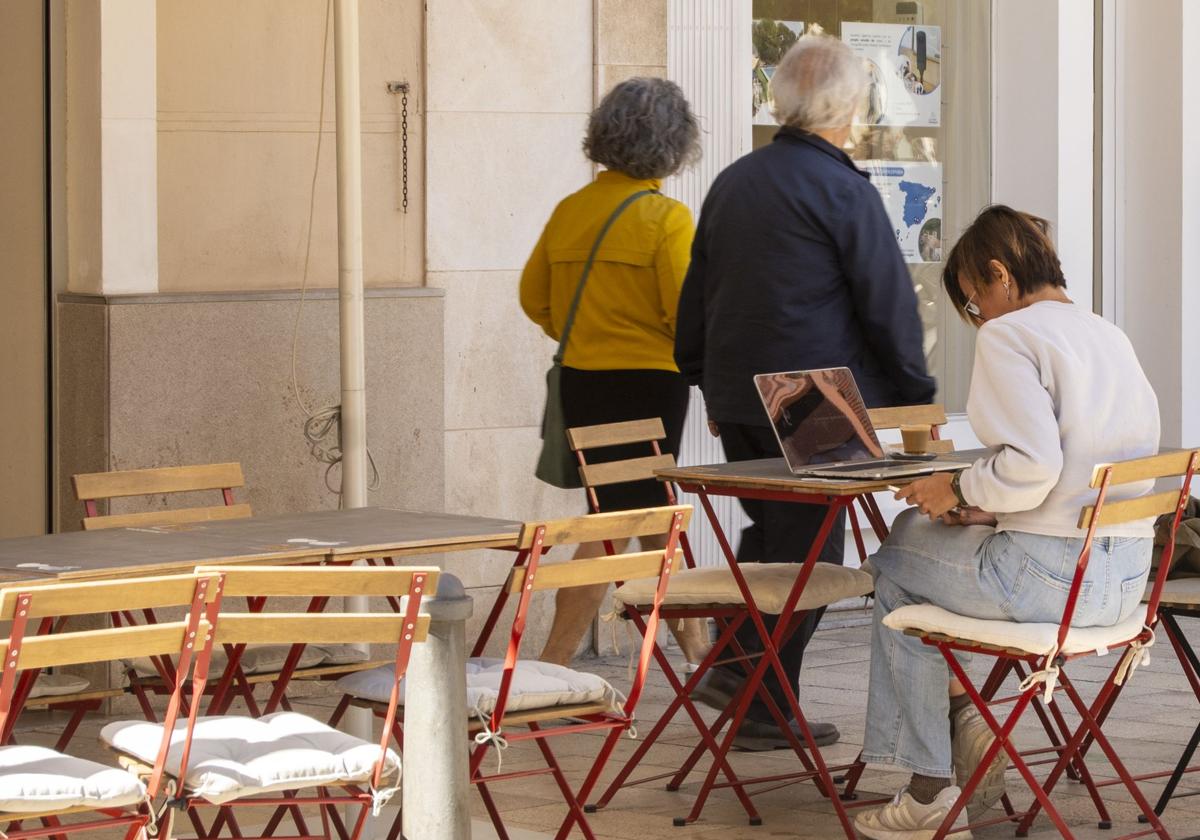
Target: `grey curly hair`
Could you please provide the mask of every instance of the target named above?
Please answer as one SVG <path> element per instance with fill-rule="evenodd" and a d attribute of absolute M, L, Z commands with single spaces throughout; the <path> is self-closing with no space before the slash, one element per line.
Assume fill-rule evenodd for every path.
<path fill-rule="evenodd" d="M 658 179 L 671 175 L 700 157 L 698 124 L 681 89 L 673 82 L 659 78 L 635 77 L 620 83 L 607 93 L 590 116 L 583 146 L 584 152 L 589 159 L 612 170 L 616 170 L 637 179 Z"/>
<path fill-rule="evenodd" d="M 869 79 L 862 61 L 847 45 L 827 34 L 810 34 L 802 37 L 791 47 L 780 62 L 771 80 L 770 88 L 774 101 L 773 115 L 779 124 L 810 132 L 826 129 L 838 129 L 851 124 L 855 114 L 867 91 Z"/>

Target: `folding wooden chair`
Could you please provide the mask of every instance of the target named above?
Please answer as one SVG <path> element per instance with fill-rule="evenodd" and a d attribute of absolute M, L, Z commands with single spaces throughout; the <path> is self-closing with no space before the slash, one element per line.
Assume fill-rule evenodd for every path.
<path fill-rule="evenodd" d="M 251 505 L 234 501 L 233 488 L 243 487 L 245 483 L 240 463 L 228 463 L 117 471 L 73 475 L 72 482 L 76 496 L 86 507 L 82 526 L 86 530 L 126 527 L 144 527 L 205 521 L 247 518 L 252 515 Z M 155 510 L 141 513 L 100 515 L 97 502 L 118 498 L 167 495 L 178 492 L 221 490 L 223 504 L 212 506 Z"/>
<path fill-rule="evenodd" d="M 202 667 L 196 653 L 207 633 L 204 615 L 218 591 L 216 577 L 181 575 L 4 589 L 0 594 L 0 620 L 12 622 L 8 638 L 1 641 L 4 653 L 0 690 L 0 720 L 5 721 L 19 713 L 22 684 L 33 681 L 41 669 L 143 655 L 175 655 L 179 661 L 178 677 L 172 688 L 166 716 L 167 726 L 173 729 L 179 709 L 184 683 L 193 666 Z M 101 830 L 124 829 L 126 840 L 154 832 L 154 816 L 145 784 L 121 770 L 38 746 L 7 745 L 0 748 L 0 824 L 7 823 L 2 836 L 14 839 L 76 834 L 88 837 Z M 144 627 L 49 633 L 53 625 L 65 618 L 104 613 L 125 605 L 135 609 L 177 607 L 184 613 L 183 619 Z M 62 822 L 60 817 L 86 815 L 81 821 Z M 27 829 L 25 823 L 36 820 L 42 825 Z"/>
<path fill-rule="evenodd" d="M 72 482 L 77 498 L 85 504 L 84 530 L 93 530 L 118 527 L 136 527 L 250 517 L 250 505 L 234 503 L 233 488 L 245 486 L 242 470 L 238 463 L 219 464 L 73 475 Z M 25 710 L 44 709 L 67 711 L 70 715 L 60 734 L 55 749 L 64 750 L 87 715 L 99 709 L 104 702 L 125 695 L 125 688 L 93 688 L 86 684 L 75 689 L 50 693 L 41 692 L 35 683 L 20 707 Z M 224 504 L 219 506 L 165 510 L 134 514 L 100 515 L 98 502 L 119 497 L 165 494 L 220 489 Z M 150 679 L 127 669 L 131 688 L 145 709 L 151 714 L 147 690 L 165 697 L 172 692 L 173 675 L 161 672 Z M 134 607 L 120 605 L 111 617 L 115 626 L 133 622 Z M 16 720 L 13 716 L 0 731 L 0 742 L 11 743 Z"/>
<path fill-rule="evenodd" d="M 233 490 L 246 485 L 240 463 L 227 463 L 79 474 L 71 477 L 77 498 L 85 504 L 84 530 L 124 527 L 148 527 L 251 517 L 251 505 L 235 502 Z M 378 662 L 366 662 L 341 645 L 327 650 L 306 650 L 299 645 L 282 648 L 256 645 L 214 652 L 214 665 L 224 672 L 210 684 L 209 714 L 224 714 L 239 696 L 253 715 L 289 708 L 284 691 L 291 679 L 336 679 L 353 670 L 376 667 Z M 99 501 L 138 496 L 155 496 L 220 489 L 223 504 L 206 507 L 172 508 L 132 514 L 99 515 Z M 149 721 L 156 719 L 150 696 L 167 694 L 173 678 L 169 662 L 157 660 L 132 662 L 126 670 L 129 687 Z M 77 701 L 62 697 L 53 704 L 53 708 L 70 708 L 74 712 L 66 732 L 73 732 L 85 714 L 100 705 L 88 690 Z M 133 610 L 123 610 L 111 616 L 115 625 L 139 623 Z M 271 685 L 270 697 L 260 706 L 254 695 L 255 686 Z M 250 610 L 263 609 L 262 599 L 251 601 Z M 324 605 L 319 599 L 309 606 L 318 612 Z M 153 623 L 153 615 L 148 613 L 142 618 Z"/>
<path fill-rule="evenodd" d="M 1200 703 L 1200 659 L 1179 623 L 1179 618 L 1200 619 L 1200 578 L 1165 580 L 1161 593 L 1157 613 L 1159 624 L 1167 637 L 1196 698 Z M 1191 796 L 1195 793 L 1177 794 L 1177 789 L 1184 775 L 1200 771 L 1200 765 L 1190 765 L 1200 741 L 1200 724 L 1199 722 L 1183 749 L 1173 769 L 1136 775 L 1133 780 L 1140 782 L 1167 778 L 1166 783 L 1154 807 L 1155 813 L 1161 816 L 1172 799 L 1178 796 Z M 1102 724 L 1115 704 L 1123 686 L 1117 684 L 1107 705 L 1097 713 L 1097 720 Z M 1096 788 L 1106 787 L 1120 780 L 1106 780 L 1093 783 Z M 1090 747 L 1089 741 L 1084 739 L 1081 754 Z M 1147 603 L 1155 592 L 1152 588 L 1146 599 Z M 1164 560 L 1169 563 L 1170 557 L 1164 550 Z M 1108 818 L 1103 814 L 1101 827 L 1107 827 L 1103 821 Z M 1146 822 L 1146 818 L 1140 815 L 1139 822 Z"/>
<path fill-rule="evenodd" d="M 654 471 L 674 466 L 674 455 L 662 453 L 659 442 L 667 436 L 660 417 L 641 420 L 573 428 L 566 431 L 568 443 L 575 454 L 580 467 L 580 474 L 591 514 L 602 512 L 596 490 L 601 487 L 641 480 L 656 480 Z M 511 593 L 503 587 L 495 599 L 471 652 L 471 657 L 481 657 L 507 604 Z M 587 461 L 588 451 L 618 446 L 631 447 L 644 444 L 648 455 L 592 464 Z M 690 544 L 684 532 L 680 537 L 685 562 L 688 568 L 694 567 L 695 563 Z M 663 483 L 664 500 L 667 506 L 677 505 L 677 498 L 671 483 Z M 524 566 L 530 554 L 529 549 L 518 549 L 512 566 L 514 570 Z M 605 550 L 613 555 L 613 544 L 605 541 Z"/>
<path fill-rule="evenodd" d="M 679 540 L 691 516 L 690 506 L 673 506 L 525 523 L 517 545 L 528 552 L 528 562 L 512 571 L 505 589 L 518 599 L 506 655 L 502 661 L 472 658 L 468 663 L 468 693 L 475 697 L 474 719 L 465 722 L 471 739 L 470 774 L 500 838 L 508 837 L 490 785 L 547 773 L 553 777 L 569 810 L 555 837 L 563 840 L 576 825 L 585 838 L 594 838 L 583 808 L 620 736 L 632 728 L 654 649 L 654 634 L 659 622 L 658 608 L 674 570 L 681 567 Z M 631 686 L 623 701 L 614 689 L 598 677 L 549 664 L 520 659 L 520 649 L 534 592 L 646 578 L 655 590 L 644 623 L 646 633 Z M 592 732 L 607 733 L 594 764 L 578 790 L 573 792 L 548 742 L 551 737 Z M 549 564 L 540 561 L 550 546 L 621 540 L 664 534 L 664 550 L 621 554 Z M 489 751 L 532 740 L 543 757 L 545 768 L 488 774 L 482 769 Z M 384 713 L 380 695 L 369 686 L 369 674 L 351 676 L 338 683 L 347 693 L 330 722 L 336 722 L 350 705 L 373 709 L 378 717 Z M 546 675 L 577 688 L 550 701 L 537 697 L 541 678 Z M 489 673 L 493 686 L 496 674 L 500 676 L 498 689 L 489 690 L 485 681 L 471 680 L 481 669 Z M 399 815 L 387 837 L 391 840 L 400 836 Z M 398 744 L 404 743 L 401 723 L 392 729 Z"/>
<path fill-rule="evenodd" d="M 1092 742 L 1099 746 L 1152 829 L 1128 834 L 1128 838 L 1156 834 L 1165 840 L 1170 837 L 1101 728 L 1119 687 L 1137 666 L 1146 647 L 1153 643 L 1155 622 L 1169 563 L 1169 547 L 1153 584 L 1147 611 L 1139 610 L 1116 626 L 1078 628 L 1071 625 L 1097 528 L 1141 520 L 1167 513 L 1174 513 L 1168 546 L 1173 545 L 1175 532 L 1187 501 L 1191 479 L 1200 461 L 1200 450 L 1187 450 L 1096 467 L 1090 486 L 1098 491 L 1095 504 L 1083 508 L 1078 525 L 1086 534 L 1061 621 L 1056 625 L 984 620 L 962 616 L 930 604 L 904 606 L 883 619 L 887 627 L 916 637 L 939 650 L 996 737 L 937 832 L 935 840 L 945 837 L 1001 749 L 1006 751 L 1011 761 L 1036 798 L 1028 810 L 976 822 L 972 828 L 1008 821 L 1018 821 L 1017 833 L 1023 837 L 1042 808 L 1063 837 L 1073 836 L 1049 796 L 1066 768 L 1081 761 Z M 1059 754 L 1044 782 L 1039 783 L 1010 736 L 1035 695 L 1040 692 L 1047 702 L 1057 683 L 1082 720 Z M 966 651 L 1020 663 L 1030 670 L 1015 696 L 990 703 L 974 685 L 953 652 Z M 1064 670 L 1072 660 L 1119 651 L 1121 656 L 1091 706 L 1085 703 Z M 1110 486 L 1182 476 L 1182 488 L 1106 504 Z M 992 707 L 1010 701 L 1014 707 L 1002 725 L 993 714 Z"/>
<path fill-rule="evenodd" d="M 597 488 L 639 481 L 654 481 L 660 486 L 667 506 L 679 504 L 672 482 L 659 482 L 654 471 L 676 466 L 674 455 L 661 452 L 660 442 L 666 438 L 666 432 L 660 417 L 639 420 L 566 429 L 567 440 L 579 463 L 579 471 L 591 513 L 603 512 L 598 498 Z M 597 450 L 611 450 L 615 447 L 625 447 L 627 451 L 640 444 L 651 454 L 592 463 L 588 463 L 588 453 Z M 695 559 L 686 532 L 679 535 L 686 568 L 695 568 Z M 685 621 L 705 622 L 704 631 L 708 630 L 706 619 L 696 618 Z M 613 553 L 611 544 L 605 547 L 609 554 Z"/>
<path fill-rule="evenodd" d="M 821 794 L 837 800 L 833 774 L 853 766 L 827 767 L 817 747 L 810 747 L 794 734 L 784 711 L 762 683 L 769 657 L 749 653 L 738 643 L 737 630 L 753 618 L 743 585 L 748 589 L 758 612 L 786 621 L 778 645 L 782 645 L 803 623 L 808 612 L 850 597 L 864 596 L 872 590 L 872 580 L 866 572 L 816 561 L 825 534 L 803 564 L 739 563 L 740 582 L 729 566 L 680 570 L 672 575 L 671 587 L 658 609 L 664 620 L 702 616 L 714 618 L 720 630 L 718 640 L 685 684 L 680 681 L 660 647 L 654 646 L 652 652 L 676 695 L 596 803 L 587 807 L 588 812 L 607 806 L 620 789 L 668 778 L 667 790 L 678 790 L 705 753 L 713 758 L 688 816 L 674 819 L 677 827 L 698 821 L 711 791 L 730 787 L 745 811 L 751 826 L 763 822 L 751 799 L 755 792 L 765 792 L 785 783 L 812 780 Z M 750 694 L 761 698 L 802 765 L 803 770 L 760 778 L 739 778 L 730 765 L 727 757 Z M 648 752 L 681 708 L 695 725 L 700 741 L 677 771 L 629 780 Z M 719 662 L 738 662 L 747 675 L 734 699 L 711 725 L 704 721 L 689 697 L 709 669 Z M 624 617 L 634 622 L 646 639 L 651 629 L 643 619 L 655 595 L 643 581 L 631 581 L 618 588 L 614 597 Z M 789 710 L 808 732 L 798 704 Z M 836 807 L 848 832 L 850 827 L 839 801 Z M 726 779 L 718 784 L 718 774 Z"/>
<path fill-rule="evenodd" d="M 206 612 L 213 631 L 209 645 L 257 642 L 320 644 L 348 642 L 391 644 L 394 652 L 382 743 L 373 744 L 340 732 L 323 723 L 294 712 L 278 712 L 258 718 L 230 715 L 198 717 L 196 712 L 207 678 L 207 670 L 198 670 L 191 683 L 191 709 L 184 727 L 143 721 L 112 722 L 101 731 L 101 740 L 120 755 L 123 765 L 146 782 L 149 795 L 161 800 L 164 811 L 186 813 L 199 838 L 217 838 L 226 827 L 235 837 L 246 837 L 233 814 L 236 808 L 253 807 L 275 809 L 260 838 L 271 838 L 286 813 L 291 813 L 301 838 L 337 836 L 359 840 L 369 815 L 380 808 L 399 787 L 400 757 L 387 747 L 398 702 L 399 688 L 413 645 L 426 639 L 429 617 L 419 615 L 422 599 L 436 593 L 439 570 L 425 567 L 244 567 L 201 567 L 196 574 L 214 577 L 219 595 Z M 223 597 L 348 597 L 365 596 L 408 596 L 405 613 L 233 613 L 221 609 Z M 310 833 L 301 808 L 317 807 L 322 824 L 321 834 Z M 219 815 L 205 828 L 197 811 L 216 806 Z M 338 808 L 347 806 L 356 818 L 348 831 Z M 161 816 L 160 840 L 170 840 L 171 821 Z"/>
<path fill-rule="evenodd" d="M 1200 704 L 1200 659 L 1179 624 L 1179 618 L 1200 619 L 1200 577 L 1165 581 L 1157 612 L 1163 629 L 1169 640 L 1196 699 Z M 1190 765 L 1191 761 L 1200 743 L 1200 720 L 1171 771 L 1138 776 L 1136 780 L 1141 781 L 1166 777 L 1167 781 L 1155 806 L 1155 813 L 1161 816 L 1176 793 L 1177 787 L 1185 774 L 1200 771 L 1200 765 Z M 1164 562 L 1169 563 L 1169 555 L 1164 558 Z"/>

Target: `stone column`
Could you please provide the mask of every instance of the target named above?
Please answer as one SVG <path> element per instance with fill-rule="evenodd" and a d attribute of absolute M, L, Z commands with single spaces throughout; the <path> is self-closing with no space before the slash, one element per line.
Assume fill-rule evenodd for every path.
<path fill-rule="evenodd" d="M 465 623 L 472 613 L 473 603 L 457 577 L 444 573 L 440 579 L 437 597 L 424 602 L 421 609 L 432 617 L 427 642 L 414 645 L 406 677 L 405 702 L 405 735 L 402 789 L 403 836 L 416 840 L 468 840 L 472 836 L 469 803 L 468 752 L 465 737 L 466 710 L 465 661 L 466 656 Z"/>
<path fill-rule="evenodd" d="M 66 187 L 69 291 L 97 294 L 151 293 L 158 291 L 156 0 L 66 0 Z"/>

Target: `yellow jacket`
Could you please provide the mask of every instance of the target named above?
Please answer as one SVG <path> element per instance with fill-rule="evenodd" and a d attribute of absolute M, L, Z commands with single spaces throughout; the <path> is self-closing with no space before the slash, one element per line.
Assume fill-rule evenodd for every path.
<path fill-rule="evenodd" d="M 637 199 L 614 223 L 601 246 L 586 285 L 565 352 L 564 365 L 583 370 L 644 369 L 675 371 L 674 353 L 675 320 L 680 291 L 689 262 L 694 226 L 688 207 L 666 196 L 652 195 Z M 520 302 L 525 313 L 557 342 L 585 263 L 602 225 L 623 199 L 640 190 L 660 188 L 659 180 L 636 180 L 616 171 L 602 171 L 594 182 L 564 199 L 555 209 L 525 267 L 520 281 Z"/>

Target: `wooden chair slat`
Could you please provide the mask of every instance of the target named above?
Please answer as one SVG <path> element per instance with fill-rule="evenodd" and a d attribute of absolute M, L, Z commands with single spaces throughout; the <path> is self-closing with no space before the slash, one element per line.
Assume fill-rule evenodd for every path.
<path fill-rule="evenodd" d="M 82 501 L 140 495 L 146 495 L 239 487 L 244 486 L 244 477 L 240 463 L 226 463 L 78 474 L 71 477 L 77 498 Z"/>
<path fill-rule="evenodd" d="M 654 470 L 667 469 L 675 466 L 675 457 L 669 453 L 656 456 L 650 456 L 603 463 L 585 465 L 579 468 L 584 487 L 596 487 L 655 478 Z"/>
<path fill-rule="evenodd" d="M 940 426 L 946 424 L 947 420 L 944 406 L 939 404 L 905 406 L 867 409 L 872 424 L 876 430 L 898 429 L 901 425 L 921 425 Z"/>
<path fill-rule="evenodd" d="M 168 622 L 156 624 L 59 633 L 50 635 L 25 637 L 20 652 L 20 669 L 45 668 L 160 655 L 177 655 L 182 647 L 184 633 L 187 627 L 186 622 Z M 202 639 L 207 632 L 208 624 L 202 621 L 197 638 Z M 9 644 L 7 639 L 0 643 L 0 648 L 7 657 Z"/>
<path fill-rule="evenodd" d="M 566 431 L 569 445 L 573 451 L 602 447 L 655 441 L 664 439 L 667 435 L 660 417 L 639 420 L 571 428 Z"/>
<path fill-rule="evenodd" d="M 1193 450 L 1184 450 L 1114 463 L 1110 485 L 1112 485 L 1185 475 Z M 1091 481 L 1091 488 L 1098 488 L 1102 480 L 1104 471 L 1110 464 L 1100 464 L 1095 467 Z"/>
<path fill-rule="evenodd" d="M 579 559 L 566 562 L 541 564 L 538 568 L 532 586 L 532 591 L 540 591 L 648 578 L 658 577 L 661 568 L 663 551 L 649 551 L 602 557 Z M 517 593 L 526 585 L 527 570 L 523 567 L 516 567 L 511 571 L 507 585 L 510 592 Z M 680 548 L 676 553 L 676 568 L 682 568 L 683 553 Z"/>
<path fill-rule="evenodd" d="M 250 504 L 240 503 L 239 504 L 151 511 L 138 513 L 105 515 L 92 517 L 85 517 L 82 521 L 84 531 L 133 527 L 148 527 L 210 521 L 242 519 L 252 517 L 252 510 Z"/>
<path fill-rule="evenodd" d="M 128 692 L 123 688 L 87 690 L 71 693 L 47 695 L 27 699 L 24 704 L 25 708 L 36 707 L 46 707 L 60 704 L 77 703 L 95 700 L 113 699 L 124 696 Z"/>
<path fill-rule="evenodd" d="M 1096 522 L 1100 527 L 1116 525 L 1157 516 L 1175 511 L 1180 495 L 1178 490 L 1172 490 L 1132 499 L 1105 503 Z M 1089 528 L 1095 515 L 1095 506 L 1089 505 L 1082 509 L 1078 524 L 1079 529 Z"/>
<path fill-rule="evenodd" d="M 330 644 L 364 643 L 398 644 L 404 624 L 404 617 L 396 614 L 370 613 L 266 613 L 223 614 L 217 622 L 216 644 Z M 424 641 L 428 633 L 429 617 L 424 615 L 418 618 L 413 634 L 413 642 Z"/>
<path fill-rule="evenodd" d="M 95 614 L 126 610 L 159 609 L 164 607 L 189 605 L 195 591 L 196 577 L 191 575 L 128 578 L 102 581 L 41 585 L 35 587 L 11 586 L 0 591 L 0 620 L 12 620 L 21 592 L 29 592 L 31 596 L 28 612 L 30 618 Z M 211 587 L 207 597 L 210 602 L 215 596 L 215 587 Z"/>
<path fill-rule="evenodd" d="M 533 544 L 536 528 L 545 525 L 545 545 L 575 544 L 609 539 L 613 540 L 652 535 L 666 534 L 671 526 L 672 519 L 676 512 L 683 512 L 683 530 L 687 528 L 692 510 L 690 506 L 682 505 L 595 514 L 541 522 L 528 522 L 523 525 L 518 541 L 518 548 L 530 548 Z"/>
<path fill-rule="evenodd" d="M 352 596 L 356 595 L 399 596 L 408 594 L 414 573 L 422 572 L 428 577 L 421 597 L 433 597 L 436 593 L 440 570 L 436 567 L 364 567 L 330 566 L 321 567 L 273 566 L 201 566 L 196 569 L 197 574 L 225 574 L 224 593 L 225 597 L 284 596 Z"/>

